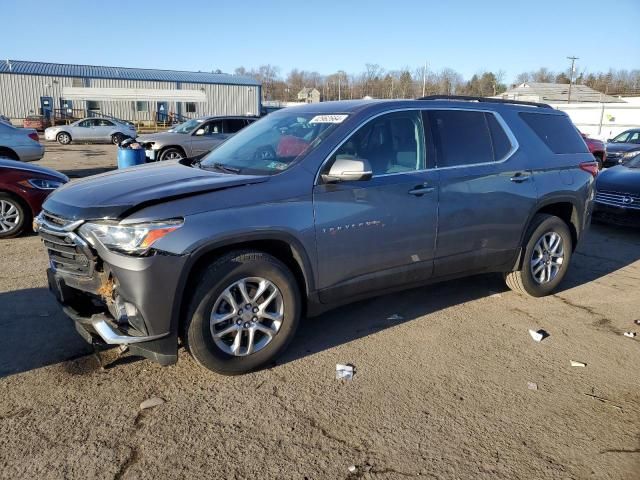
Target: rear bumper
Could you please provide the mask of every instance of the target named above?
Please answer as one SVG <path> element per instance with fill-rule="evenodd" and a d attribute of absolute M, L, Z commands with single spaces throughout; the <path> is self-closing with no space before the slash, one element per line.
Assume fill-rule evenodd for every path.
<path fill-rule="evenodd" d="M 21 160 L 26 162 L 31 161 L 35 161 L 39 160 L 44 156 L 45 148 L 43 145 L 34 142 L 34 145 L 24 145 L 12 147 Z"/>

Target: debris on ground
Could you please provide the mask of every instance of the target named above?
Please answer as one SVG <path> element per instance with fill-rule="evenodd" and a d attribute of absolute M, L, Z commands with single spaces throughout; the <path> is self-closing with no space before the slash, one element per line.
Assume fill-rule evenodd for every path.
<path fill-rule="evenodd" d="M 527 388 L 530 390 L 538 390 L 538 386 L 537 383 L 532 382 L 528 382 L 527 384 Z"/>
<path fill-rule="evenodd" d="M 128 345 L 120 345 L 118 348 L 118 353 L 121 355 L 127 352 L 129 349 Z"/>
<path fill-rule="evenodd" d="M 627 331 L 629 332 L 624 332 L 624 336 L 631 338 L 637 337 L 636 336 L 636 332 L 635 332 Z"/>
<path fill-rule="evenodd" d="M 623 407 L 614 403 L 610 400 L 606 398 L 598 396 L 598 395 L 586 393 L 583 393 L 583 395 L 593 398 L 612 407 L 617 409 L 621 411 L 623 411 Z"/>
<path fill-rule="evenodd" d="M 640 325 L 640 319 L 636 319 L 635 321 L 634 319 L 634 323 L 637 325 Z"/>
<path fill-rule="evenodd" d="M 391 320 L 395 321 L 402 320 L 405 318 L 398 314 L 394 314 L 388 317 L 387 316 L 387 320 Z"/>
<path fill-rule="evenodd" d="M 574 367 L 586 367 L 586 363 L 581 362 L 573 360 L 571 360 L 571 366 Z"/>
<path fill-rule="evenodd" d="M 535 331 L 531 329 L 528 329 L 529 333 L 533 340 L 537 342 L 540 342 L 545 338 L 549 336 L 548 332 L 542 329 Z"/>
<path fill-rule="evenodd" d="M 352 380 L 355 369 L 354 365 L 348 364 L 336 364 L 336 380 Z"/>
<path fill-rule="evenodd" d="M 349 472 L 351 473 L 355 473 L 357 471 L 357 467 L 354 465 L 352 465 L 348 467 Z"/>
<path fill-rule="evenodd" d="M 140 410 L 143 410 L 155 407 L 161 405 L 166 402 L 165 401 L 165 400 L 159 397 L 153 397 L 143 401 L 140 405 Z"/>

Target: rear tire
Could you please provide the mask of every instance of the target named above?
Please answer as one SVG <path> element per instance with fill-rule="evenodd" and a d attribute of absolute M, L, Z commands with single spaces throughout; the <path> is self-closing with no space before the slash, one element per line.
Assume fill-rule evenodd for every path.
<path fill-rule="evenodd" d="M 122 141 L 126 139 L 126 136 L 123 135 L 119 133 L 115 133 L 117 134 L 113 134 L 111 138 L 113 144 L 115 145 L 119 145 Z"/>
<path fill-rule="evenodd" d="M 526 243 L 524 251 L 521 270 L 505 273 L 505 282 L 510 289 L 516 292 L 533 297 L 541 297 L 551 294 L 563 279 L 568 269 L 573 249 L 573 245 L 571 233 L 566 223 L 558 217 L 546 214 L 537 214 L 533 219 L 525 235 Z"/>
<path fill-rule="evenodd" d="M 181 334 L 183 342 L 197 363 L 210 370 L 225 375 L 236 375 L 250 372 L 266 365 L 283 352 L 293 338 L 297 329 L 301 312 L 301 302 L 299 288 L 291 271 L 281 262 L 271 255 L 257 251 L 244 250 L 230 252 L 215 261 L 204 270 L 196 282 L 196 287 Z M 261 284 L 264 288 L 260 294 Z"/>
<path fill-rule="evenodd" d="M 58 142 L 62 145 L 67 145 L 71 143 L 72 139 L 70 135 L 66 132 L 59 132 L 56 138 Z"/>
<path fill-rule="evenodd" d="M 27 208 L 21 202 L 11 195 L 0 192 L 0 239 L 17 237 L 23 233 L 31 218 L 31 215 Z"/>

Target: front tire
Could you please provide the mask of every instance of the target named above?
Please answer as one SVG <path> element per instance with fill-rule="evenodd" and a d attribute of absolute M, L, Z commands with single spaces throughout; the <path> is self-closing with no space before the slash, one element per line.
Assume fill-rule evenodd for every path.
<path fill-rule="evenodd" d="M 300 292 L 295 278 L 290 270 L 276 258 L 263 252 L 246 250 L 231 252 L 213 262 L 200 276 L 196 283 L 197 287 L 193 295 L 182 333 L 183 342 L 197 363 L 212 371 L 226 375 L 237 375 L 256 370 L 274 360 L 288 345 L 293 338 L 297 329 L 301 312 Z"/>
<path fill-rule="evenodd" d="M 30 215 L 27 210 L 20 201 L 16 200 L 13 196 L 4 193 L 0 193 L 0 238 L 11 238 L 16 237 L 23 233 L 24 229 L 30 219 Z"/>
<path fill-rule="evenodd" d="M 510 289 L 519 293 L 534 297 L 541 297 L 551 294 L 563 279 L 569 267 L 573 249 L 573 243 L 571 233 L 567 224 L 558 217 L 546 214 L 537 214 L 533 219 L 525 237 L 527 241 L 524 252 L 521 270 L 505 274 L 505 282 Z"/>
<path fill-rule="evenodd" d="M 180 148 L 171 147 L 166 149 L 160 154 L 159 159 L 160 161 L 173 160 L 179 160 L 186 157 L 184 153 Z"/>
<path fill-rule="evenodd" d="M 71 143 L 72 139 L 70 135 L 66 132 L 60 132 L 57 136 L 56 138 L 58 142 L 62 145 L 67 145 Z"/>

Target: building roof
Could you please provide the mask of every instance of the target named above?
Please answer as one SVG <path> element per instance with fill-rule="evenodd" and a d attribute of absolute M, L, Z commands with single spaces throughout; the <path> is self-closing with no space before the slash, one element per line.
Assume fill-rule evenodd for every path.
<path fill-rule="evenodd" d="M 315 93 L 319 94 L 319 91 L 315 88 L 305 87 L 297 94 L 300 95 L 307 95 Z"/>
<path fill-rule="evenodd" d="M 569 84 L 544 83 L 534 82 L 526 82 L 511 88 L 495 98 L 518 99 L 525 100 L 534 97 L 538 98 L 534 101 L 549 103 L 567 103 L 568 98 Z M 623 103 L 625 102 L 617 97 L 604 94 L 585 85 L 575 84 L 571 86 L 571 102 L 575 103 L 594 102 L 598 103 L 602 102 L 607 103 Z"/>
<path fill-rule="evenodd" d="M 260 82 L 250 77 L 215 73 L 166 70 L 83 65 L 64 64 L 37 62 L 18 60 L 5 60 L 0 62 L 0 73 L 69 77 L 114 79 L 127 80 L 160 81 L 209 84 L 222 84 L 256 86 L 260 86 Z"/>

